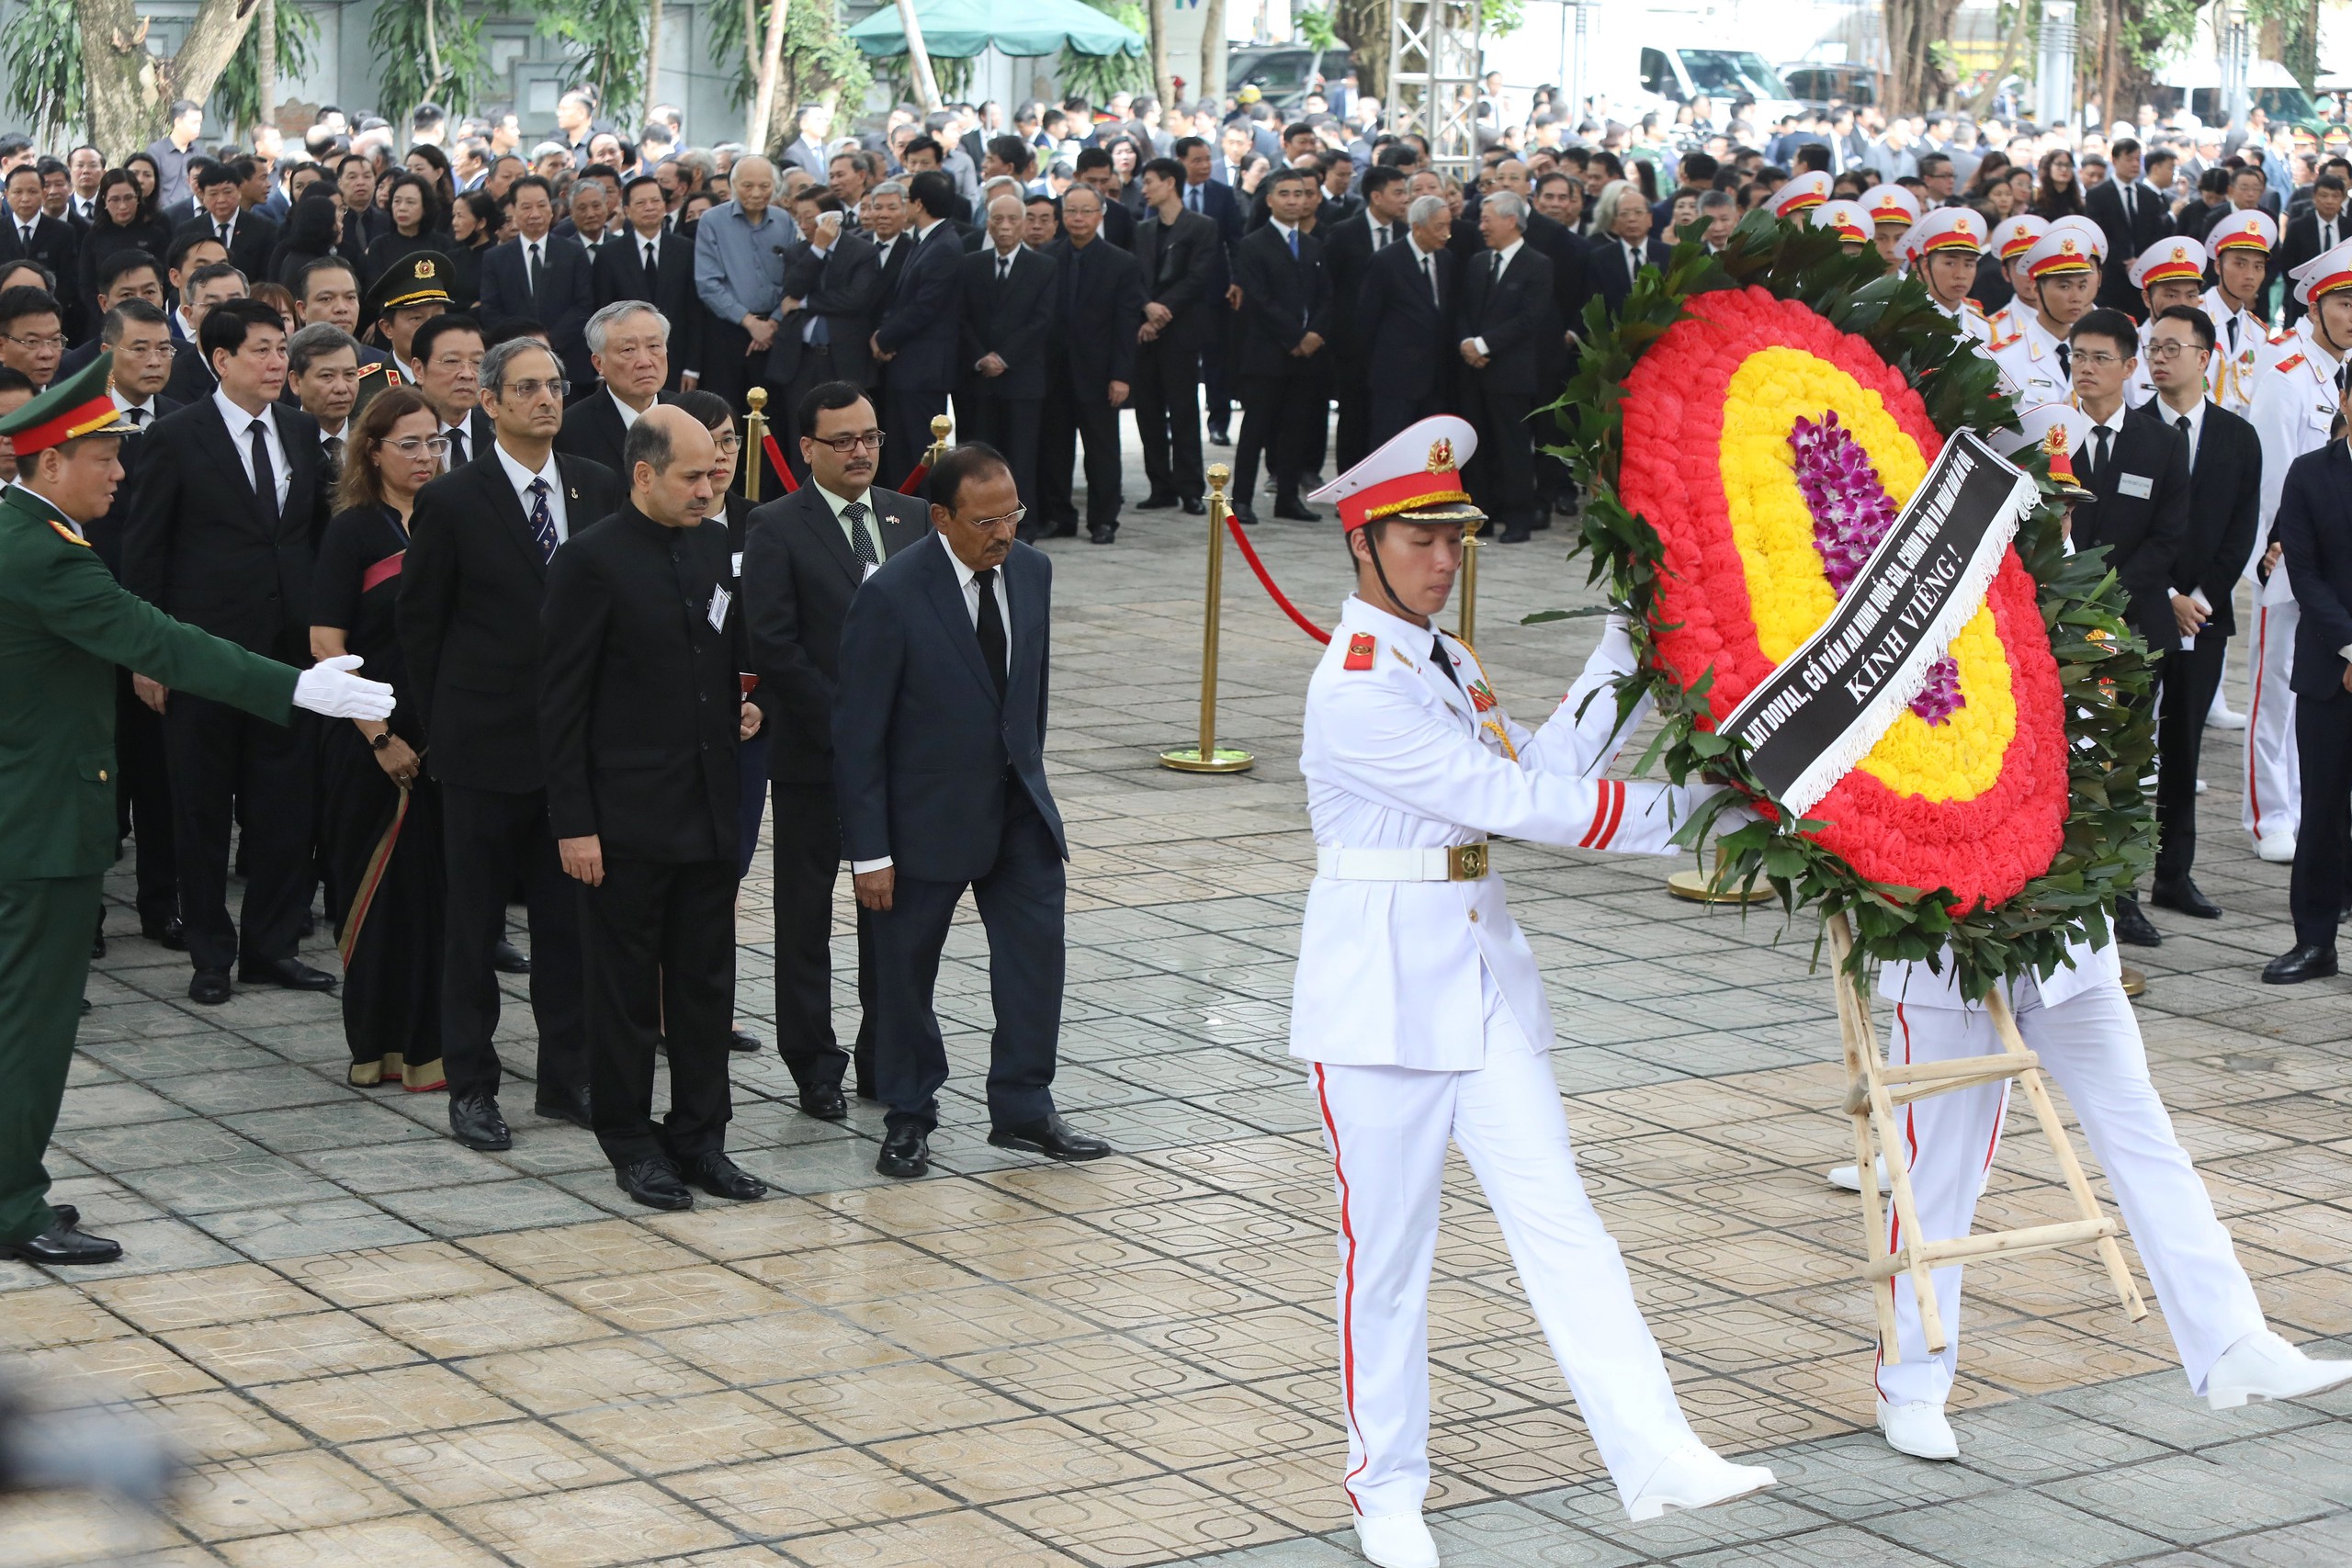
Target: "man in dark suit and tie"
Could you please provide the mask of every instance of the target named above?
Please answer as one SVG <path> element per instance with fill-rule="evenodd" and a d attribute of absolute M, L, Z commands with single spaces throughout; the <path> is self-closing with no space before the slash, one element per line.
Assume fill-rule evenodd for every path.
<path fill-rule="evenodd" d="M 584 336 L 585 324 L 594 309 L 594 288 L 589 256 L 577 240 L 552 234 L 555 214 L 551 186 L 533 175 L 515 181 L 511 193 L 516 237 L 494 246 L 482 259 L 481 319 L 493 332 L 514 321 L 534 320 L 545 327 L 569 382 L 583 389 L 594 377 Z"/>
<path fill-rule="evenodd" d="M 1458 292 L 1458 258 L 1448 246 L 1452 214 L 1442 196 L 1416 197 L 1407 211 L 1410 227 L 1405 243 L 1392 243 L 1372 258 L 1361 288 L 1355 320 L 1365 366 L 1380 367 L 1377 375 L 1369 375 L 1366 441 L 1375 450 L 1398 432 L 1453 405 L 1452 388 L 1461 362 L 1451 314 Z"/>
<path fill-rule="evenodd" d="M 2289 896 L 2296 945 L 2265 967 L 2262 977 L 2268 984 L 2294 984 L 2337 975 L 2336 934 L 2352 868 L 2346 858 L 2347 836 L 2352 830 L 2352 463 L 2339 422 L 2337 436 L 2292 460 L 2284 479 L 2271 536 L 2280 547 L 2300 610 L 2291 674 L 2303 816 L 2298 832 Z M 2334 377 L 2342 416 L 2352 419 L 2352 378 L 2340 365 Z"/>
<path fill-rule="evenodd" d="M 1145 164 L 1140 175 L 1148 213 L 1136 226 L 1135 251 L 1144 291 L 1143 317 L 1135 365 L 1134 399 L 1149 491 L 1139 511 L 1180 505 L 1190 515 L 1205 513 L 1200 404 L 1201 345 L 1228 315 L 1215 279 L 1222 268 L 1222 239 L 1213 220 L 1184 208 L 1185 172 L 1173 159 L 1156 158 Z"/>
<path fill-rule="evenodd" d="M 198 336 L 219 386 L 203 400 L 156 422 L 143 441 L 124 534 L 124 581 L 130 590 L 173 615 L 257 653 L 308 667 L 311 573 L 331 503 L 316 423 L 278 400 L 287 372 L 286 332 L 273 307 L 236 299 L 207 311 Z M 306 990 L 331 989 L 334 979 L 295 956 L 310 892 L 315 735 L 305 728 L 271 725 L 207 698 L 172 693 L 135 672 L 138 695 L 162 714 L 172 787 L 182 917 L 192 966 L 191 999 L 212 1006 L 228 1000 L 232 962 L 243 982 Z M 227 907 L 232 827 L 242 818 L 247 876 L 241 933 Z"/>
<path fill-rule="evenodd" d="M 1230 446 L 1229 424 L 1232 399 L 1230 382 L 1233 324 L 1230 264 L 1231 247 L 1242 238 L 1244 217 L 1234 187 L 1212 179 L 1214 155 L 1207 141 L 1195 136 L 1178 139 L 1170 152 L 1187 172 L 1184 200 L 1187 209 L 1207 217 L 1217 225 L 1220 246 L 1211 281 L 1212 295 L 1216 303 L 1204 330 L 1201 355 L 1203 389 L 1209 443 L 1218 446 Z"/>
<path fill-rule="evenodd" d="M 821 186 L 808 186 L 794 198 L 793 212 L 806 243 L 790 250 L 785 261 L 782 316 L 765 373 L 771 384 L 784 389 L 784 402 L 777 408 L 779 442 L 797 478 L 805 479 L 808 471 L 793 420 L 813 389 L 838 381 L 870 389 L 876 376 L 870 343 L 885 288 L 876 247 L 867 236 L 850 231 L 840 199 Z"/>
<path fill-rule="evenodd" d="M 1584 256 L 1589 298 L 1598 295 L 1612 316 L 1622 310 L 1642 266 L 1665 267 L 1670 263 L 1671 247 L 1648 233 L 1648 209 L 1636 185 L 1620 181 L 1615 205 L 1597 204 L 1596 223 Z M 1639 217 L 1631 216 L 1631 209 L 1638 209 Z"/>
<path fill-rule="evenodd" d="M 994 1028 L 987 1093 L 993 1145 L 1037 1151 L 1057 1159 L 1091 1159 L 1109 1154 L 1109 1145 L 1069 1128 L 1051 1099 L 1065 969 L 1065 834 L 1043 770 L 1049 656 L 1051 564 L 1046 555 L 1014 540 L 1021 506 L 1012 475 L 993 448 L 972 443 L 952 450 L 930 474 L 931 519 L 938 536 L 895 554 L 853 599 L 842 626 L 840 687 L 832 712 L 837 797 L 859 906 L 876 916 L 876 1073 L 888 1129 L 876 1169 L 901 1179 L 923 1175 L 948 1065 L 932 997 L 953 911 L 968 886 L 988 935 Z"/>
<path fill-rule="evenodd" d="M 80 237 L 69 223 L 44 211 L 42 184 L 39 172 L 31 164 L 20 164 L 7 173 L 6 193 L 7 212 L 0 226 L 0 263 L 27 259 L 48 269 L 56 281 L 55 291 L 68 313 L 64 327 L 70 340 L 77 341 L 86 333 L 85 311 L 81 304 Z"/>
<path fill-rule="evenodd" d="M 841 630 L 853 596 L 870 571 L 931 536 L 925 503 L 877 485 L 879 425 L 871 402 L 860 388 L 839 382 L 812 389 L 796 417 L 808 478 L 800 488 L 752 511 L 746 526 L 741 578 L 752 647 L 751 669 L 775 699 L 769 752 L 773 783 L 775 983 L 779 1053 L 796 1080 L 804 1112 L 835 1121 L 847 1113 L 842 1081 L 853 1057 L 839 1047 L 831 1019 L 831 946 L 833 896 L 842 859 L 840 816 L 834 793 L 832 716 L 840 677 Z M 875 1097 L 874 1033 L 877 1021 L 871 914 L 861 908 L 856 917 L 860 1020 L 854 1042 L 855 1089 L 862 1098 Z"/>
<path fill-rule="evenodd" d="M 631 426 L 625 447 L 631 490 L 618 511 L 580 533 L 548 563 L 540 730 L 546 761 L 548 814 L 565 873 L 578 884 L 588 979 L 584 1004 L 592 1124 L 621 1190 L 644 1206 L 673 1212 L 693 1206 L 687 1184 L 737 1201 L 763 1198 L 768 1189 L 729 1159 L 723 1146 L 731 1109 L 728 1063 L 735 979 L 734 903 L 738 888 L 739 743 L 758 733 L 775 695 L 743 696 L 738 673 L 750 662 L 743 608 L 734 604 L 729 530 L 715 517 L 717 448 L 710 431 L 683 410 L 652 409 Z M 657 1051 L 667 1049 L 672 1108 L 658 1129 L 651 1116 Z"/>
<path fill-rule="evenodd" d="M 257 212 L 243 209 L 240 183 L 235 170 L 229 164 L 207 160 L 193 172 L 199 209 L 196 216 L 177 227 L 175 235 L 205 235 L 220 241 L 226 252 L 226 258 L 253 283 L 270 279 L 269 262 L 278 238 L 277 225 Z"/>
<path fill-rule="evenodd" d="M 518 338 L 488 352 L 480 365 L 481 402 L 492 417 L 496 436 L 488 450 L 418 491 L 395 621 L 428 742 L 427 763 L 441 787 L 446 876 L 442 1027 L 452 1135 L 468 1148 L 507 1149 L 512 1135 L 497 1102 L 502 1066 L 492 1041 L 500 1009 L 492 951 L 503 935 L 507 897 L 518 882 L 524 886 L 531 935 L 530 996 L 537 1031 L 537 1112 L 590 1127 L 582 1008 L 583 981 L 577 890 L 562 872 L 550 826 L 537 718 L 543 644 L 541 614 L 548 563 L 576 525 L 581 530 L 616 511 L 621 492 L 610 469 L 552 451 L 562 421 L 562 367 L 544 344 Z"/>
<path fill-rule="evenodd" d="M 1316 232 L 1323 242 L 1333 289 L 1331 353 L 1334 358 L 1334 390 L 1337 406 L 1336 460 L 1339 472 L 1354 468 L 1373 448 L 1370 406 L 1374 391 L 1366 352 L 1370 324 L 1358 319 L 1365 278 L 1376 255 L 1408 236 L 1408 175 L 1394 165 L 1376 165 L 1365 171 L 1362 185 L 1363 211 L 1329 226 L 1317 222 Z M 1383 364 L 1379 379 L 1387 378 L 1390 368 Z"/>
<path fill-rule="evenodd" d="M 2143 251 L 2173 231 L 2168 201 L 2142 180 L 2143 148 L 2135 138 L 2122 137 L 2110 144 L 2110 175 L 2084 197 L 2084 211 L 2108 238 L 2098 304 L 2132 314 L 2143 308 L 2140 291 L 2130 283 L 2130 265 Z"/>
<path fill-rule="evenodd" d="M 480 401 L 480 369 L 485 353 L 481 323 L 471 315 L 451 312 L 430 318 L 411 333 L 406 377 L 430 405 L 440 426 L 438 433 L 447 443 L 443 472 L 454 472 L 490 450 L 495 427 Z"/>
<path fill-rule="evenodd" d="M 2219 685 L 2227 641 L 2233 632 L 2234 585 L 2254 548 L 2261 491 L 2262 446 L 2252 424 L 2208 398 L 2209 370 L 2216 339 L 2211 319 L 2199 305 L 2177 305 L 2160 311 L 2149 323 L 2146 352 L 2156 397 L 2143 408 L 2179 431 L 2188 445 L 2190 497 L 2185 529 L 2172 564 L 2170 602 L 2178 632 L 2162 649 L 2156 807 L 2160 837 L 2151 903 L 2194 917 L 2214 919 L 2222 912 L 2198 890 L 2191 877 L 2197 840 L 2196 786 L 2204 721 Z"/>
<path fill-rule="evenodd" d="M 1057 264 L 1051 256 L 1023 244 L 1023 203 L 1012 194 L 993 197 L 988 209 L 988 244 L 963 259 L 962 351 L 967 375 L 956 396 L 960 437 L 989 444 L 1005 455 L 1024 506 L 1038 511 L 1037 470 L 1042 404 L 1046 392 L 1048 361 L 1056 353 Z"/>
<path fill-rule="evenodd" d="M 598 310 L 589 321 L 586 336 L 600 384 L 568 408 L 554 449 L 561 455 L 586 458 L 618 474 L 628 471 L 623 455 L 627 435 L 639 419 L 665 399 L 662 389 L 668 378 L 669 320 L 647 301 L 619 300 Z"/>
<path fill-rule="evenodd" d="M 2352 236 L 2352 216 L 2345 213 L 2347 187 L 2344 175 L 2333 172 L 2319 174 L 2313 184 L 2310 210 L 2293 219 L 2287 226 L 2279 247 L 2275 273 L 2291 277 L 2296 269 Z M 2297 298 L 2297 290 L 2290 287 L 2285 290 L 2285 325 L 2291 331 L 2308 310 Z"/>
<path fill-rule="evenodd" d="M 1267 175 L 1269 222 L 1248 234 L 1233 250 L 1233 271 L 1242 299 L 1236 328 L 1238 380 L 1244 415 L 1234 470 L 1233 513 L 1246 525 L 1257 522 L 1253 505 L 1261 455 L 1273 478 L 1277 496 L 1273 515 L 1308 523 L 1320 518 L 1301 500 L 1298 490 L 1322 428 L 1326 380 L 1321 357 L 1327 351 L 1331 293 L 1320 240 L 1298 227 L 1313 211 L 1320 192 L 1310 172 L 1291 169 Z"/>
<path fill-rule="evenodd" d="M 1480 437 L 1468 484 L 1481 507 L 1499 526 L 1501 543 L 1525 542 L 1538 518 L 1533 479 L 1533 434 L 1528 419 L 1547 397 L 1547 374 L 1556 363 L 1561 334 L 1551 260 L 1524 241 L 1527 203 L 1513 192 L 1489 192 L 1480 209 L 1479 226 L 1487 249 L 1467 264 L 1455 330 L 1464 372 L 1458 373 L 1459 402 Z"/>
<path fill-rule="evenodd" d="M 1046 248 L 1056 266 L 1056 333 L 1047 360 L 1046 395 L 1039 446 L 1038 494 L 1044 528 L 1055 537 L 1076 534 L 1077 513 L 1071 481 L 1078 441 L 1084 438 L 1088 536 L 1096 545 L 1114 542 L 1124 495 L 1118 414 L 1131 394 L 1144 299 L 1144 280 L 1135 256 L 1109 243 L 1101 229 L 1102 201 L 1091 186 L 1072 185 L 1063 198 L 1064 236 Z"/>
<path fill-rule="evenodd" d="M 599 310 L 621 299 L 642 300 L 653 306 L 671 324 L 667 376 L 662 390 L 673 391 L 695 386 L 698 378 L 700 327 L 707 318 L 694 288 L 694 243 L 673 235 L 665 226 L 666 204 L 659 180 L 649 175 L 630 180 L 624 188 L 622 224 L 610 231 L 591 268 L 594 304 Z"/>
<path fill-rule="evenodd" d="M 953 181 L 943 171 L 926 170 L 907 182 L 907 231 L 898 243 L 910 247 L 897 283 L 882 310 L 869 344 L 876 359 L 886 363 L 884 427 L 910 469 L 931 442 L 931 419 L 946 412 L 949 395 L 958 381 L 962 250 L 959 233 L 946 221 L 956 197 Z"/>

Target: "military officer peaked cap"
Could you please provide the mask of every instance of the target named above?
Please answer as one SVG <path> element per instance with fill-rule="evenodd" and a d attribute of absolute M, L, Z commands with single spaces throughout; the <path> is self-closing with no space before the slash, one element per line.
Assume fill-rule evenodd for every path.
<path fill-rule="evenodd" d="M 2064 402 L 2030 405 L 2018 412 L 2018 430 L 1990 433 L 1987 442 L 2005 457 L 2038 448 L 2045 457 L 2051 479 L 2069 500 L 2090 500 L 2093 494 L 2079 482 L 2072 460 L 2086 442 L 2094 423 L 2088 415 Z"/>
<path fill-rule="evenodd" d="M 1460 471 L 1475 453 L 1478 440 L 1473 426 L 1457 416 L 1438 414 L 1410 425 L 1345 473 L 1308 498 L 1336 502 L 1345 531 L 1351 532 L 1371 523 L 1393 518 L 1414 523 L 1467 523 L 1485 519 L 1463 487 Z"/>
<path fill-rule="evenodd" d="M 2290 276 L 2294 281 L 2294 296 L 2298 302 L 2312 308 L 2322 297 L 2352 287 L 2352 241 L 2346 241 L 2290 270 Z"/>
<path fill-rule="evenodd" d="M 1884 184 L 1867 189 L 1860 199 L 1868 211 L 1873 224 L 1907 227 L 1917 222 L 1921 216 L 1921 204 L 1912 193 L 1898 185 Z"/>
<path fill-rule="evenodd" d="M 1942 208 L 1927 214 L 1905 237 L 1905 251 L 1914 257 L 1951 251 L 1977 255 L 1986 248 L 1987 232 L 1984 218 L 1969 208 Z"/>
<path fill-rule="evenodd" d="M 2257 209 L 2232 213 L 2214 224 L 2206 236 L 2206 244 L 2216 257 L 2230 250 L 2257 250 L 2266 254 L 2277 246 L 2279 238 L 2277 224 L 2267 214 Z"/>
<path fill-rule="evenodd" d="M 2198 241 L 2183 237 L 2163 239 L 2147 248 L 2132 263 L 2128 275 L 2133 287 L 2145 288 L 2158 283 L 2179 280 L 2200 281 L 2207 263 L 2206 250 Z"/>
<path fill-rule="evenodd" d="M 455 302 L 447 288 L 451 266 L 447 257 L 436 251 L 413 252 L 392 264 L 369 289 L 365 303 L 370 322 L 394 311 L 426 303 L 450 309 Z"/>
<path fill-rule="evenodd" d="M 1829 199 L 1835 182 L 1826 171 L 1812 171 L 1792 176 L 1778 189 L 1770 199 L 1775 216 L 1783 219 L 1801 219 L 1805 212 Z"/>
<path fill-rule="evenodd" d="M 2048 221 L 2031 214 L 2020 214 L 2002 220 L 1996 234 L 1999 254 L 2005 265 L 2024 256 L 2049 231 Z"/>
<path fill-rule="evenodd" d="M 1866 245 L 1872 240 L 1872 226 L 1869 212 L 1861 203 L 1851 199 L 1840 199 L 1826 202 L 1814 209 L 1810 217 L 1810 226 L 1834 231 L 1842 243 Z"/>
<path fill-rule="evenodd" d="M 0 436 L 7 436 L 18 459 L 92 435 L 125 435 L 136 432 L 108 393 L 112 355 L 105 351 L 73 375 L 59 379 L 21 407 L 0 419 Z"/>

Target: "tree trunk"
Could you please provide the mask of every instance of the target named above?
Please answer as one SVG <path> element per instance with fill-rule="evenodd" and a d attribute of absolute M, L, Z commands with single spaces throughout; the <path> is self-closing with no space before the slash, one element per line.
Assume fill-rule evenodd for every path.
<path fill-rule="evenodd" d="M 643 112 L 639 123 L 650 122 L 650 109 L 661 98 L 658 77 L 662 62 L 662 33 L 663 23 L 663 0 L 649 0 L 648 37 Z"/>
<path fill-rule="evenodd" d="M 206 100 L 254 21 L 259 0 L 202 0 L 178 53 L 167 60 L 151 55 L 146 49 L 147 21 L 136 15 L 135 0 L 76 0 L 88 96 L 87 117 L 93 141 L 111 160 L 119 160 L 147 144 L 166 127 L 169 103 L 178 98 Z"/>
<path fill-rule="evenodd" d="M 1988 113 L 1994 96 L 1997 93 L 2000 82 L 2015 69 L 2021 54 L 2033 15 L 2030 7 L 2019 6 L 2013 24 L 2004 43 L 1999 62 L 1986 79 L 1984 88 L 1972 97 L 1968 105 L 1968 111 L 1972 118 L 1981 118 Z"/>
<path fill-rule="evenodd" d="M 761 56 L 750 146 L 753 151 L 767 154 L 775 149 L 775 125 L 778 105 L 778 82 L 788 0 L 772 0 Z"/>
<path fill-rule="evenodd" d="M 912 0 L 896 0 L 896 9 L 900 20 L 915 88 L 922 107 L 926 115 L 941 107 L 940 93 Z"/>
<path fill-rule="evenodd" d="M 1149 0 L 1148 17 L 1149 50 L 1148 60 L 1153 89 L 1164 104 L 1172 101 L 1175 96 L 1170 76 L 1166 40 L 1170 17 L 1170 0 Z"/>
<path fill-rule="evenodd" d="M 275 124 L 277 118 L 277 81 L 276 0 L 258 0 L 255 23 L 257 33 L 256 86 L 259 107 L 257 124 Z"/>
<path fill-rule="evenodd" d="M 1351 48 L 1362 94 L 1387 104 L 1390 97 L 1388 77 L 1392 0 L 1336 0 L 1332 12 L 1333 31 Z"/>
<path fill-rule="evenodd" d="M 1933 106 L 1942 92 L 1931 54 L 1931 46 L 1950 37 L 1959 0 L 1885 0 L 1886 47 L 1893 68 L 1888 112 L 1914 116 Z"/>
<path fill-rule="evenodd" d="M 1206 100 L 1221 110 L 1227 85 L 1226 0 L 1205 0 L 1204 11 L 1204 29 L 1201 46 L 1201 68 L 1195 97 Z"/>

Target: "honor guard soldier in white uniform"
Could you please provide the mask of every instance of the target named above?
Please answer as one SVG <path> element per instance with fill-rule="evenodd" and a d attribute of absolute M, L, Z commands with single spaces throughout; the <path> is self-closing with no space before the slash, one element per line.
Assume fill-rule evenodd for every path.
<path fill-rule="evenodd" d="M 2168 237 L 2154 243 L 2131 263 L 2127 272 L 2132 285 L 2142 292 L 2145 312 L 2140 326 L 2140 347 L 2135 368 L 2126 386 L 2126 401 L 2135 407 L 2143 405 L 2156 395 L 2150 374 L 2148 346 L 2153 321 L 2165 309 L 2202 303 L 2206 251 L 2198 241 L 2181 237 Z M 2218 378 L 2221 350 L 2216 346 L 2214 376 Z"/>
<path fill-rule="evenodd" d="M 2071 397 L 2069 329 L 2094 305 L 2105 241 L 2094 224 L 2070 217 L 2055 221 L 2026 254 L 2023 265 L 2025 279 L 2014 308 L 2018 311 L 2017 331 L 2006 340 L 1996 339 L 1989 350 L 2025 404 L 2066 400 Z"/>
<path fill-rule="evenodd" d="M 1307 693 L 1301 764 L 1317 851 L 1294 989 L 1291 1054 L 1312 1064 L 1310 1090 L 1334 1159 L 1340 1229 L 1336 1299 L 1349 1457 L 1344 1482 L 1365 1556 L 1383 1568 L 1435 1568 L 1439 1557 L 1419 1516 L 1429 1483 L 1427 1300 L 1448 1139 L 1459 1145 L 1492 1204 L 1531 1304 L 1632 1517 L 1711 1504 L 1771 1483 L 1770 1470 L 1732 1465 L 1703 1447 L 1685 1419 L 1622 1261 L 1582 1188 L 1549 1055 L 1554 1031 L 1537 964 L 1488 862 L 1490 835 L 1635 853 L 1662 852 L 1696 797 L 1685 787 L 1595 777 L 1617 724 L 1611 679 L 1633 667 L 1630 641 L 1614 630 L 1550 721 L 1532 733 L 1510 718 L 1470 648 L 1431 626 L 1450 595 L 1472 510 L 1457 472 L 1476 441 L 1464 421 L 1443 415 L 1412 425 L 1313 498 L 1338 501 L 1358 581 Z"/>
<path fill-rule="evenodd" d="M 1857 200 L 1838 199 L 1824 203 L 1811 211 L 1809 220 L 1812 227 L 1835 231 L 1846 254 L 1859 254 L 1872 244 L 1872 231 L 1867 209 Z"/>
<path fill-rule="evenodd" d="M 1833 178 L 1824 171 L 1812 171 L 1791 177 L 1770 197 L 1774 217 L 1804 223 L 1809 213 L 1830 198 L 1834 186 Z"/>
<path fill-rule="evenodd" d="M 2301 818 L 2300 770 L 2290 677 L 2300 614 L 2283 559 L 2270 547 L 2270 536 L 2287 469 L 2296 457 L 2326 445 L 2337 412 L 2335 381 L 2338 362 L 2352 346 L 2352 240 L 2293 269 L 2292 285 L 2307 312 L 2258 375 L 2249 417 L 2262 446 L 2262 492 L 2256 553 L 2247 569 L 2256 584 L 2255 647 L 2246 738 L 2242 820 L 2263 861 L 2290 863 Z"/>
<path fill-rule="evenodd" d="M 2269 259 L 2278 242 L 2278 224 L 2259 209 L 2232 212 L 2209 231 L 2205 238 L 2217 282 L 2201 299 L 2214 324 L 2217 340 L 2211 364 L 2211 395 L 2215 402 L 2242 417 L 2248 416 L 2259 372 L 2280 355 L 2271 344 L 2266 324 L 2252 310 L 2267 280 Z"/>
<path fill-rule="evenodd" d="M 1993 343 L 1998 344 L 2018 334 L 2022 321 L 2033 314 L 2032 297 L 2025 272 L 2025 257 L 2048 231 L 2049 221 L 2029 212 L 2003 220 L 1993 229 L 1991 241 L 2012 291 L 2011 300 L 1989 316 Z"/>
<path fill-rule="evenodd" d="M 1921 208 L 1917 198 L 1901 186 L 1886 184 L 1866 189 L 1860 200 L 1873 228 L 1873 243 L 1891 269 L 1900 267 L 1905 254 L 1905 241 L 1909 231 L 1920 220 Z"/>
<path fill-rule="evenodd" d="M 1970 295 L 1988 240 L 1983 217 L 1967 207 L 1951 207 L 1927 213 L 1905 236 L 1905 248 L 1910 272 L 1921 281 L 1938 310 L 1953 321 L 1956 329 L 1981 345 L 1991 341 L 1993 331 L 1983 310 Z"/>

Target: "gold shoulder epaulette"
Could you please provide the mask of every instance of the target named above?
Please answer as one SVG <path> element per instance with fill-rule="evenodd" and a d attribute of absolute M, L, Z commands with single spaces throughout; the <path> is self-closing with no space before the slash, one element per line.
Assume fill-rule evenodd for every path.
<path fill-rule="evenodd" d="M 88 540 L 63 524 L 52 518 L 46 520 L 51 527 L 62 538 L 73 544 L 87 547 L 91 547 Z"/>

